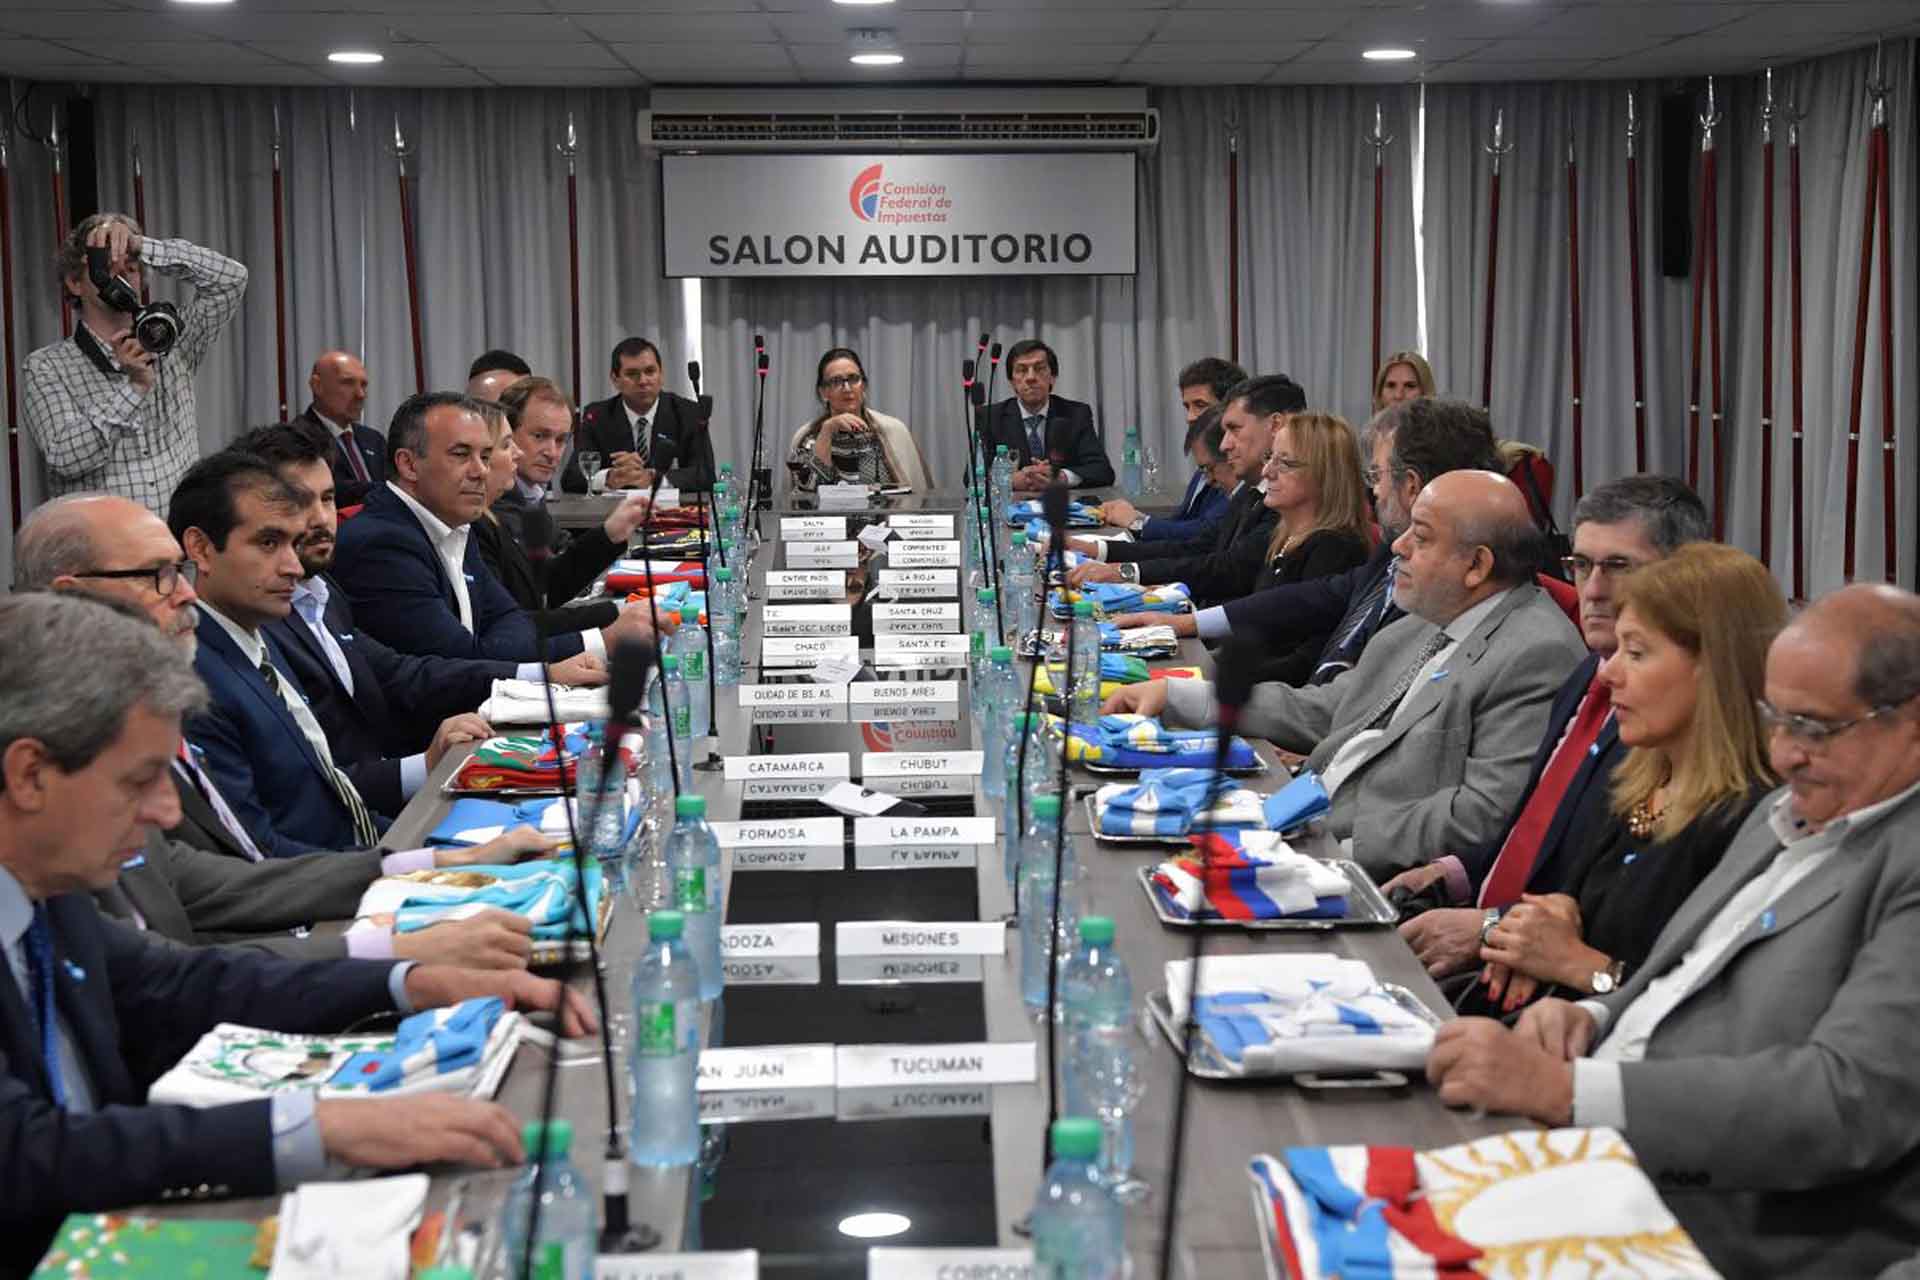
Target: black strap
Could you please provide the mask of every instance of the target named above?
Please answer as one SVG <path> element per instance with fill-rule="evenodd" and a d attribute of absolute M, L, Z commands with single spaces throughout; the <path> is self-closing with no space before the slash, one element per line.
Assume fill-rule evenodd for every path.
<path fill-rule="evenodd" d="M 109 377 L 118 378 L 127 376 L 124 371 L 116 366 L 104 344 L 85 326 L 84 321 L 75 324 L 72 336 L 73 343 L 100 372 Z"/>

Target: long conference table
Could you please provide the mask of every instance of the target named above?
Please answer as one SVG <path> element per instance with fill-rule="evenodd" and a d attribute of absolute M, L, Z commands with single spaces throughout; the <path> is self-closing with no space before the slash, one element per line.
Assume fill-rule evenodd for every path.
<path fill-rule="evenodd" d="M 691 786 L 723 833 L 729 987 L 710 1009 L 706 1048 L 727 1050 L 739 1089 L 703 1095 L 703 1110 L 733 1118 L 708 1128 L 699 1167 L 630 1171 L 632 1216 L 661 1233 L 660 1253 L 757 1249 L 762 1275 L 867 1276 L 867 1247 L 1014 1249 L 1040 1180 L 1048 1100 L 1038 1083 L 914 1085 L 910 1074 L 980 1056 L 951 1046 L 1030 1046 L 1044 1076 L 1047 1038 L 1021 1002 L 1019 929 L 1007 924 L 1002 954 L 905 956 L 841 955 L 839 925 L 868 921 L 1000 924 L 1013 908 L 998 846 L 1007 806 L 983 793 L 977 773 L 897 776 L 903 760 L 978 749 L 965 668 L 872 667 L 846 700 L 824 701 L 806 666 L 770 667 L 765 617 L 769 571 L 816 563 L 822 556 L 779 536 L 783 518 L 852 519 L 849 533 L 890 513 L 764 512 L 743 639 L 744 688 L 717 690 L 712 743 L 695 743 L 695 759 L 714 754 L 725 767 L 694 769 Z M 1308 1090 L 1290 1084 L 1190 1081 L 1185 1167 L 1179 1195 L 1174 1274 L 1212 1280 L 1252 1280 L 1267 1274 L 1247 1173 L 1249 1158 L 1293 1145 L 1347 1143 L 1443 1146 L 1514 1128 L 1518 1122 L 1449 1110 L 1417 1074 L 1403 1088 Z M 1081 911 L 1112 915 L 1138 1003 L 1164 987 L 1163 965 L 1188 955 L 1189 937 L 1158 922 L 1135 873 L 1165 851 L 1095 841 L 1081 799 L 1097 781 L 1076 766 L 1067 826 L 1083 873 Z M 1135 1170 L 1153 1196 L 1125 1216 L 1134 1276 L 1156 1276 L 1173 1107 L 1181 1076 L 1175 1053 L 1151 1028 L 1140 1042 L 1147 1091 L 1135 1117 Z M 1365 961 L 1381 980 L 1407 988 L 1443 1018 L 1448 1005 L 1392 928 L 1210 932 L 1207 954 L 1330 953 Z M 597 1189 L 607 1116 L 598 1042 L 576 1042 L 560 1054 L 557 1113 L 574 1123 L 576 1162 Z M 812 798 L 841 773 L 926 806 L 928 816 L 907 821 L 923 844 L 886 843 Z M 449 806 L 442 785 L 464 756 L 451 751 L 388 833 L 393 848 L 420 844 Z M 524 1046 L 498 1097 L 522 1118 L 538 1116 L 547 1055 Z M 627 902 L 616 912 L 603 947 L 603 967 L 624 976 L 645 941 L 645 906 Z M 741 1053 L 786 1046 L 915 1046 L 911 1051 L 857 1054 L 861 1077 L 821 1088 L 822 1053 Z M 276 1200 L 155 1207 L 160 1215 L 242 1218 L 275 1212 Z M 852 1214 L 897 1213 L 911 1224 L 899 1236 L 867 1242 L 840 1230 Z M 968 817 L 991 819 L 996 843 L 972 847 L 942 834 Z M 894 505 L 918 513 L 959 512 L 960 496 L 923 495 Z M 1268 743 L 1259 745 L 1272 770 L 1248 785 L 1269 791 L 1288 776 Z M 564 514 L 574 524 L 606 510 L 605 499 L 571 499 Z M 1203 645 L 1189 639 L 1171 665 L 1211 666 Z M 817 957 L 805 956 L 805 930 L 780 925 L 818 926 Z M 863 658 L 875 659 L 871 631 L 856 634 Z M 461 1171 L 436 1173 L 436 1201 Z M 642 1255 L 621 1276 L 652 1276 Z"/>

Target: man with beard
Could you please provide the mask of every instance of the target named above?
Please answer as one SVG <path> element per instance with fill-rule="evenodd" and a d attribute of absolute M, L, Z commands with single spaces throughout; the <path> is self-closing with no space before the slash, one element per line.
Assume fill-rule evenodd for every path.
<path fill-rule="evenodd" d="M 355 628 L 351 605 L 327 573 L 333 562 L 338 519 L 325 443 L 296 423 L 255 428 L 234 446 L 262 458 L 282 481 L 307 494 L 303 529 L 295 548 L 304 577 L 293 587 L 292 608 L 285 618 L 266 624 L 340 761 L 366 793 L 363 774 L 374 779 L 375 795 L 411 798 L 448 744 L 486 736 L 489 727 L 471 711 L 489 696 L 494 679 L 542 678 L 541 663 L 401 654 Z M 555 683 L 596 685 L 607 679 L 603 661 L 584 652 L 550 667 Z"/>

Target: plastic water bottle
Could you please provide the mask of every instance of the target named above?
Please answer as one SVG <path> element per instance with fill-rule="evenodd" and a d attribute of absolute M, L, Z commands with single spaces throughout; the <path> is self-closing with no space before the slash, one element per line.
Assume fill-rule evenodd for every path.
<path fill-rule="evenodd" d="M 719 997 L 724 985 L 720 932 L 723 909 L 719 845 L 705 818 L 705 797 L 683 794 L 675 799 L 675 823 L 668 840 L 667 864 L 672 886 L 670 903 L 683 916 L 685 944 L 700 973 L 699 992 L 702 1001 Z"/>
<path fill-rule="evenodd" d="M 990 467 L 988 487 L 990 514 L 996 525 L 1005 522 L 1012 495 L 1012 479 L 1015 467 L 1006 445 L 998 445 Z"/>
<path fill-rule="evenodd" d="M 746 543 L 747 526 L 742 506 L 736 503 L 728 505 L 724 512 L 724 522 L 731 535 L 730 539 L 735 546 L 745 547 Z"/>
<path fill-rule="evenodd" d="M 711 697 L 707 679 L 707 632 L 699 621 L 699 610 L 690 606 L 680 612 L 680 625 L 670 641 L 670 652 L 679 658 L 679 671 L 688 691 L 691 737 L 696 740 L 706 738 L 711 730 Z"/>
<path fill-rule="evenodd" d="M 1100 642 L 1098 628 L 1093 616 L 1091 602 L 1083 600 L 1075 603 L 1070 642 L 1072 647 L 1073 679 L 1069 694 L 1069 716 L 1073 724 L 1090 728 L 1097 723 L 1100 713 Z"/>
<path fill-rule="evenodd" d="M 1037 602 L 1038 574 L 1025 532 L 1015 531 L 1012 536 L 1004 574 L 1010 612 L 1010 621 L 1019 636 L 1024 637 L 1039 627 L 1039 607 Z"/>
<path fill-rule="evenodd" d="M 1105 1181 L 1127 1174 L 1132 1165 L 1133 1127 L 1127 1099 L 1108 1097 L 1111 1089 L 1102 1084 L 1125 1075 L 1111 1062 L 1096 1064 L 1096 1057 L 1131 1053 L 1131 1040 L 1124 1036 L 1089 1037 L 1090 1029 L 1129 1028 L 1133 1014 L 1132 980 L 1125 964 L 1114 945 L 1115 925 L 1111 917 L 1088 915 L 1079 920 L 1079 944 L 1067 960 L 1060 979 L 1065 1045 L 1065 1111 L 1075 1114 L 1118 1114 L 1119 1124 L 1102 1124 L 1104 1138 L 1099 1167 Z"/>
<path fill-rule="evenodd" d="M 1128 426 L 1124 432 L 1122 452 L 1121 484 L 1126 496 L 1135 497 L 1143 492 L 1142 454 L 1140 436 L 1137 426 Z"/>
<path fill-rule="evenodd" d="M 712 572 L 707 598 L 709 621 L 715 624 L 721 619 L 736 620 L 740 598 L 740 579 L 732 562 L 731 546 L 727 546 L 729 564 L 715 567 Z"/>
<path fill-rule="evenodd" d="M 668 739 L 669 716 L 665 705 L 663 684 L 656 674 L 648 680 L 643 740 L 647 769 L 648 789 L 653 798 L 673 794 L 675 789 Z"/>
<path fill-rule="evenodd" d="M 1050 1131 L 1053 1156 L 1031 1214 L 1036 1275 L 1055 1280 L 1118 1280 L 1123 1271 L 1124 1248 L 1122 1210 L 1098 1179 L 1095 1168 L 1102 1138 L 1097 1122 L 1084 1116 L 1068 1116 L 1056 1121 Z"/>
<path fill-rule="evenodd" d="M 728 614 L 716 615 L 713 644 L 714 650 L 713 656 L 716 688 L 736 688 L 742 679 L 742 659 L 738 619 Z"/>
<path fill-rule="evenodd" d="M 684 918 L 677 910 L 655 911 L 648 919 L 648 941 L 632 979 L 633 1029 L 629 1060 L 632 1089 L 629 1161 L 640 1166 L 692 1166 L 700 1150 L 697 1089 L 700 1005 L 698 968 L 682 941 Z"/>
<path fill-rule="evenodd" d="M 577 767 L 577 798 L 576 825 L 588 827 L 581 834 L 586 843 L 585 852 L 598 860 L 610 892 L 625 887 L 626 770 L 616 751 L 608 752 L 601 730 L 596 726 L 588 730 L 588 747 Z"/>
<path fill-rule="evenodd" d="M 1012 664 L 1012 648 L 1006 645 L 992 645 L 988 651 L 988 659 L 977 700 L 981 710 L 981 743 L 984 765 L 982 783 L 984 794 L 995 799 L 1004 799 L 1006 795 L 1006 774 L 1002 767 L 1005 745 L 1009 736 L 1017 685 Z"/>
<path fill-rule="evenodd" d="M 540 1219 L 532 1263 L 526 1274 L 534 1280 L 592 1280 L 598 1234 L 595 1198 L 570 1158 L 572 1123 L 556 1119 L 548 1123 L 531 1122 L 523 1127 L 523 1142 L 529 1163 L 510 1185 L 503 1208 L 509 1269 L 517 1275 L 526 1255 L 526 1235 L 537 1183 L 540 1196 Z"/>
<path fill-rule="evenodd" d="M 993 588 L 983 586 L 973 593 L 976 604 L 969 637 L 969 678 L 975 691 L 979 689 L 984 678 L 988 650 L 997 632 L 997 594 Z"/>
<path fill-rule="evenodd" d="M 667 717 L 673 737 L 671 758 L 677 765 L 680 791 L 690 786 L 693 750 L 690 690 L 682 674 L 681 659 L 672 653 L 661 659 L 665 672 L 665 701 Z"/>
<path fill-rule="evenodd" d="M 1028 805 L 1033 818 L 1020 847 L 1018 914 L 1020 919 L 1022 996 L 1031 1016 L 1044 1018 L 1048 1002 L 1049 968 L 1065 956 L 1077 931 L 1078 892 L 1075 861 L 1059 848 L 1059 880 L 1054 879 L 1060 799 L 1054 795 L 1038 795 Z M 1058 930 L 1054 929 L 1054 896 L 1058 891 Z"/>

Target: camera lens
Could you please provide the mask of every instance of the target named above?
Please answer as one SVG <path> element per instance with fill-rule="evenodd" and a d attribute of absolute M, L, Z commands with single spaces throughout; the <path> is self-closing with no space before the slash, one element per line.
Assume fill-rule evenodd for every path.
<path fill-rule="evenodd" d="M 181 323 L 178 309 L 171 303 L 157 302 L 142 309 L 135 318 L 133 326 L 134 335 L 143 349 L 157 356 L 164 356 L 176 345 L 181 333 Z"/>

